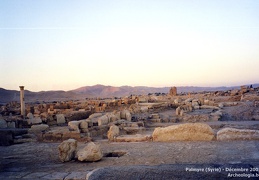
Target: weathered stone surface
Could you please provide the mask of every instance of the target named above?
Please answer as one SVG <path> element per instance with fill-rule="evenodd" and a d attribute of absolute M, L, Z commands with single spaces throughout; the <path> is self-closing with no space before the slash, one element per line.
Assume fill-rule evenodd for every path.
<path fill-rule="evenodd" d="M 98 122 L 98 126 L 107 125 L 109 123 L 109 119 L 107 115 L 102 115 L 104 116 L 98 117 L 98 121 L 97 119 Z"/>
<path fill-rule="evenodd" d="M 129 111 L 132 113 L 140 113 L 141 111 L 140 106 L 139 106 L 136 104 L 131 104 L 129 108 Z"/>
<path fill-rule="evenodd" d="M 140 112 L 145 113 L 143 112 L 148 112 L 149 109 L 148 106 L 141 106 L 140 108 Z"/>
<path fill-rule="evenodd" d="M 46 130 L 50 127 L 46 124 L 41 124 L 39 125 L 32 125 L 30 129 L 28 130 L 31 132 L 41 132 Z"/>
<path fill-rule="evenodd" d="M 176 110 L 176 115 L 180 115 L 180 111 L 181 111 L 180 107 L 177 107 Z"/>
<path fill-rule="evenodd" d="M 91 119 L 99 117 L 103 115 L 102 113 L 93 113 L 95 114 L 91 114 L 89 117 L 89 119 Z"/>
<path fill-rule="evenodd" d="M 176 180 L 189 179 L 227 179 L 231 177 L 228 177 L 229 171 L 222 171 L 222 169 L 251 169 L 253 166 L 249 164 L 243 164 L 238 164 L 181 164 L 165 164 L 153 166 L 142 165 L 132 166 L 124 166 L 99 168 L 92 171 L 87 174 L 86 180 L 97 180 L 101 179 L 110 180 L 121 179 L 125 180 L 140 179 L 144 180 L 155 179 L 161 179 L 165 180 L 170 179 Z M 209 169 L 217 170 L 219 171 L 214 171 L 210 172 L 206 171 Z M 240 178 L 236 179 L 247 179 L 247 175 Z M 256 176 L 254 172 L 254 178 Z M 233 174 L 232 172 L 232 177 L 234 177 Z"/>
<path fill-rule="evenodd" d="M 57 124 L 62 124 L 66 123 L 65 117 L 64 114 L 56 114 L 57 120 Z"/>
<path fill-rule="evenodd" d="M 224 102 L 223 105 L 229 107 L 230 106 L 234 106 L 238 105 L 238 102 Z"/>
<path fill-rule="evenodd" d="M 74 139 L 78 140 L 82 141 L 80 140 L 84 141 L 87 141 L 87 138 L 83 138 L 80 136 L 80 132 L 72 131 L 68 131 L 70 130 L 66 128 L 68 127 L 60 128 L 62 129 L 48 131 L 43 133 L 42 136 L 42 140 L 46 142 L 65 141 L 63 140 Z"/>
<path fill-rule="evenodd" d="M 28 113 L 27 116 L 27 118 L 31 119 L 35 118 L 34 117 L 32 113 Z"/>
<path fill-rule="evenodd" d="M 1 119 L 0 120 L 0 128 L 7 128 L 7 122 L 5 120 Z"/>
<path fill-rule="evenodd" d="M 218 106 L 219 108 L 223 108 L 224 107 L 224 103 L 219 103 Z"/>
<path fill-rule="evenodd" d="M 152 137 L 148 135 L 134 134 L 136 135 L 122 135 L 115 138 L 115 141 L 118 142 L 140 142 L 151 141 L 152 139 Z"/>
<path fill-rule="evenodd" d="M 27 175 L 26 175 L 20 178 L 23 179 L 21 178 L 28 179 L 40 179 L 45 176 L 50 174 L 47 172 L 37 172 L 29 173 L 29 175 L 27 171 Z"/>
<path fill-rule="evenodd" d="M 193 99 L 192 101 L 192 105 L 193 107 L 198 106 L 202 105 L 201 104 L 200 100 L 198 99 Z"/>
<path fill-rule="evenodd" d="M 41 124 L 42 122 L 41 118 L 39 117 L 35 117 L 31 119 L 29 119 L 27 120 L 28 124 L 32 125 L 33 124 Z"/>
<path fill-rule="evenodd" d="M 174 99 L 174 104 L 178 105 L 179 104 L 183 101 L 181 100 L 183 99 L 178 98 Z"/>
<path fill-rule="evenodd" d="M 89 118 L 89 116 L 91 113 L 91 111 L 73 111 L 71 112 L 67 114 L 66 113 L 66 118 L 67 122 L 72 121 L 80 120 Z"/>
<path fill-rule="evenodd" d="M 200 105 L 200 109 L 213 109 L 220 110 L 220 108 L 215 106 L 206 105 L 202 105 L 201 107 Z"/>
<path fill-rule="evenodd" d="M 236 90 L 232 90 L 230 94 L 232 96 L 238 95 L 239 91 L 240 90 L 234 89 Z"/>
<path fill-rule="evenodd" d="M 210 113 L 210 115 L 215 116 L 219 116 L 220 118 L 223 114 L 222 111 L 218 111 Z"/>
<path fill-rule="evenodd" d="M 186 104 L 188 105 L 182 105 L 177 108 L 176 109 L 176 115 L 184 116 L 182 115 L 186 112 L 194 111 L 193 110 L 193 106 L 192 108 L 191 104 Z"/>
<path fill-rule="evenodd" d="M 132 127 L 123 127 L 123 130 L 128 134 L 132 134 L 141 133 L 146 130 L 145 129 L 144 127 L 140 127 L 136 126 L 138 127 L 134 127 L 130 126 Z"/>
<path fill-rule="evenodd" d="M 78 160 L 81 161 L 88 161 L 93 162 L 101 160 L 103 156 L 103 154 L 100 148 L 100 146 L 95 144 L 96 143 L 91 142 L 86 145 L 88 146 L 86 146 L 82 149 L 77 152 Z"/>
<path fill-rule="evenodd" d="M 214 136 L 214 133 L 212 129 L 209 125 L 202 123 L 185 123 L 187 124 L 183 124 L 170 126 L 163 128 L 156 128 L 154 131 L 152 135 L 153 141 L 167 142 L 174 141 L 208 141 L 213 140 Z"/>
<path fill-rule="evenodd" d="M 80 121 L 79 127 L 81 132 L 88 132 L 88 122 L 85 120 L 80 120 L 79 123 Z"/>
<path fill-rule="evenodd" d="M 62 135 L 62 139 L 65 140 L 72 138 L 73 139 L 79 140 L 83 140 L 85 139 L 81 139 L 80 132 L 72 131 L 68 132 L 63 132 Z"/>
<path fill-rule="evenodd" d="M 121 112 L 119 111 L 114 111 L 113 113 L 115 116 L 117 120 L 121 119 L 121 114 L 120 116 Z"/>
<path fill-rule="evenodd" d="M 171 87 L 169 91 L 169 95 L 174 96 L 178 95 L 177 94 L 177 88 L 175 87 Z"/>
<path fill-rule="evenodd" d="M 209 105 L 210 102 L 207 98 L 206 100 L 205 98 L 203 106 L 204 105 Z"/>
<path fill-rule="evenodd" d="M 119 136 L 119 131 L 120 131 L 118 126 L 114 125 L 112 125 L 107 133 L 108 140 L 110 141 L 114 141 L 117 136 Z"/>
<path fill-rule="evenodd" d="M 65 141 L 64 141 L 58 146 L 59 152 L 59 157 L 62 162 L 65 162 L 70 161 L 74 158 L 75 158 L 77 147 L 77 141 L 74 139 L 69 139 Z"/>
<path fill-rule="evenodd" d="M 249 140 L 259 140 L 259 130 L 242 129 L 230 128 L 223 128 L 217 132 L 217 140 Z"/>
<path fill-rule="evenodd" d="M 90 172 L 89 171 L 86 171 L 82 172 L 72 172 L 68 175 L 64 177 L 66 178 L 63 180 L 85 180 L 86 175 Z"/>
<path fill-rule="evenodd" d="M 113 122 L 119 119 L 114 113 L 107 113 L 106 115 L 108 116 L 109 122 Z"/>
<path fill-rule="evenodd" d="M 132 117 L 130 112 L 128 110 L 126 113 L 126 119 L 127 121 L 131 121 Z"/>
<path fill-rule="evenodd" d="M 49 173 L 49 174 L 43 177 L 42 178 L 42 179 L 46 179 L 51 180 L 51 179 L 54 180 L 61 180 L 65 179 L 65 177 L 70 173 L 66 172 L 52 172 L 54 173 Z"/>
<path fill-rule="evenodd" d="M 184 114 L 183 118 L 182 116 L 182 121 L 185 122 L 193 123 L 198 122 L 206 122 L 211 120 L 210 117 L 210 115 L 208 114 L 193 114 L 195 115 L 191 114 Z"/>
<path fill-rule="evenodd" d="M 70 121 L 68 124 L 69 130 L 73 131 L 80 132 L 79 127 L 80 121 Z"/>
<path fill-rule="evenodd" d="M 125 119 L 129 121 L 131 121 L 131 115 L 129 110 L 123 110 L 122 112 L 121 110 L 120 117 L 121 119 Z"/>

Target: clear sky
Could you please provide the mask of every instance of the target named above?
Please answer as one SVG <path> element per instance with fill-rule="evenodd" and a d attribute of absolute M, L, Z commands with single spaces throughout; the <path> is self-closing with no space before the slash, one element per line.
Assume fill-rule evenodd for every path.
<path fill-rule="evenodd" d="M 18 85 L 24 85 L 26 89 L 34 91 L 49 90 L 71 90 L 82 86 L 100 84 L 118 86 L 126 85 L 135 86 L 152 86 L 156 87 L 189 85 L 200 86 L 226 86 L 259 83 L 259 0 L 120 0 L 0 0 L 0 87 L 7 89 L 19 89 Z"/>

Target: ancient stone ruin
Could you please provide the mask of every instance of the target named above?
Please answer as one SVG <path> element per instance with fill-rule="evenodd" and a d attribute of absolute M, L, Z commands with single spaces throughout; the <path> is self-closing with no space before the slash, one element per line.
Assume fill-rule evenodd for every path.
<path fill-rule="evenodd" d="M 248 144 L 253 148 L 249 143 L 257 144 L 259 139 L 259 89 L 243 86 L 239 89 L 232 89 L 227 91 L 183 93 L 179 94 L 176 87 L 172 87 L 167 94 L 150 93 L 146 95 L 138 95 L 116 98 L 41 102 L 26 102 L 26 93 L 24 86 L 20 86 L 20 102 L 10 102 L 0 107 L 0 145 L 8 147 L 12 145 L 33 145 L 36 149 L 37 145 L 52 146 L 57 155 L 49 154 L 50 162 L 61 162 L 67 168 L 84 166 L 88 171 L 76 177 L 94 179 L 95 173 L 103 171 L 107 173 L 105 169 L 96 171 L 89 171 L 101 167 L 117 166 L 124 163 L 128 165 L 157 165 L 166 163 L 177 164 L 178 161 L 182 163 L 212 163 L 216 161 L 225 163 L 234 161 L 230 156 L 222 158 L 215 156 L 221 152 L 214 149 L 219 148 L 227 154 L 232 151 L 237 151 L 246 148 L 242 146 L 234 149 L 223 150 L 229 143 L 233 146 L 240 144 Z M 205 160 L 195 161 L 189 154 L 199 155 L 200 151 L 204 152 Z M 256 159 L 251 166 L 255 166 L 258 159 L 258 152 L 252 152 L 249 157 Z M 66 171 L 66 176 L 58 175 L 62 178 L 73 176 Z M 49 148 L 41 149 L 40 153 L 47 152 Z M 244 162 L 249 162 L 249 158 L 244 155 Z M 13 158 L 10 154 L 5 160 L 9 161 Z M 167 158 L 160 157 L 160 150 Z M 193 152 L 189 151 L 191 146 L 196 148 Z M 143 170 L 144 173 L 150 167 L 146 166 Z M 43 173 L 41 177 L 50 177 Z M 178 153 L 171 156 L 174 151 Z M 169 150 L 174 147 L 179 149 Z M 180 153 L 186 153 L 182 157 Z M 137 150 L 139 146 L 143 148 Z M 50 165 L 55 168 L 54 164 Z M 25 173 L 24 177 L 28 177 Z"/>

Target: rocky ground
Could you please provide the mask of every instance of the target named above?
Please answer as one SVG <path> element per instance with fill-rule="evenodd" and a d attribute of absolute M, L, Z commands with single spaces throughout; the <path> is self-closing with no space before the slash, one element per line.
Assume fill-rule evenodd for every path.
<path fill-rule="evenodd" d="M 45 179 L 85 179 L 86 174 L 91 170 L 102 167 L 106 167 L 136 165 L 149 165 L 172 164 L 197 164 L 197 166 L 201 164 L 241 164 L 239 163 L 249 164 L 255 167 L 259 167 L 259 145 L 258 141 L 241 141 L 223 142 L 219 141 L 201 142 L 182 142 L 164 143 L 154 142 L 120 143 L 109 143 L 105 140 L 101 140 L 96 142 L 96 143 L 100 144 L 102 151 L 107 155 L 112 152 L 121 156 L 122 157 L 104 157 L 101 161 L 92 163 L 82 162 L 76 160 L 64 163 L 60 162 L 58 155 L 58 147 L 59 143 L 45 143 L 33 142 L 4 147 L 0 147 L 1 153 L 0 179 L 36 179 L 40 178 Z M 79 146 L 84 146 L 84 143 L 79 143 Z"/>

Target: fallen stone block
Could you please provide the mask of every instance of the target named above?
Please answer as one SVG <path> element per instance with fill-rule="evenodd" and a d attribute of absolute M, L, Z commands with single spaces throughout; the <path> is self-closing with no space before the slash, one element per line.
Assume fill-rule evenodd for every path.
<path fill-rule="evenodd" d="M 145 129 L 144 127 L 123 127 L 123 130 L 125 130 L 127 134 L 131 134 L 140 133 L 146 130 Z"/>
<path fill-rule="evenodd" d="M 0 120 L 0 128 L 7 128 L 7 122 L 5 120 L 1 119 Z"/>
<path fill-rule="evenodd" d="M 98 117 L 97 122 L 98 120 L 98 126 L 107 125 L 109 123 L 109 119 L 107 115 L 102 115 L 104 116 Z"/>
<path fill-rule="evenodd" d="M 204 105 L 200 106 L 200 109 L 211 109 L 220 110 L 220 108 L 216 106 L 207 105 Z"/>
<path fill-rule="evenodd" d="M 217 140 L 225 141 L 232 140 L 259 140 L 259 130 L 242 129 L 230 128 L 223 128 L 217 132 Z"/>
<path fill-rule="evenodd" d="M 80 121 L 79 127 L 81 132 L 85 133 L 88 132 L 88 122 L 85 120 L 80 120 L 79 123 Z"/>
<path fill-rule="evenodd" d="M 108 116 L 109 122 L 113 122 L 119 119 L 121 119 L 113 113 L 107 113 L 106 115 Z"/>
<path fill-rule="evenodd" d="M 91 142 L 86 145 L 88 146 L 86 146 L 82 149 L 81 149 L 77 152 L 78 160 L 81 161 L 86 161 L 93 162 L 101 160 L 103 156 L 103 154 L 100 148 L 100 146 L 95 144 L 96 143 Z"/>
<path fill-rule="evenodd" d="M 66 123 L 65 117 L 64 114 L 56 114 L 57 120 L 57 124 L 62 124 Z"/>
<path fill-rule="evenodd" d="M 73 131 L 80 132 L 79 127 L 80 121 L 70 121 L 68 124 L 69 130 Z"/>
<path fill-rule="evenodd" d="M 80 132 L 71 131 L 69 132 L 64 132 L 62 135 L 62 140 L 66 140 L 70 138 L 77 139 L 75 140 L 80 140 L 81 139 L 81 135 Z"/>
<path fill-rule="evenodd" d="M 107 131 L 107 136 L 109 141 L 114 141 L 117 136 L 119 136 L 119 131 L 120 133 L 119 127 L 115 125 L 111 125 L 113 126 L 110 126 L 108 133 Z"/>
<path fill-rule="evenodd" d="M 151 141 L 152 139 L 152 137 L 147 135 L 135 134 L 137 135 L 122 135 L 115 138 L 115 142 L 142 142 Z"/>
<path fill-rule="evenodd" d="M 35 133 L 44 131 L 50 128 L 49 127 L 47 124 L 41 124 L 39 125 L 32 125 L 30 129 L 29 128 L 29 132 L 33 132 L 32 133 L 34 132 Z"/>
<path fill-rule="evenodd" d="M 66 118 L 67 122 L 72 121 L 80 120 L 85 119 L 87 119 L 91 113 L 91 111 L 73 111 L 68 114 L 66 114 Z"/>
<path fill-rule="evenodd" d="M 91 119 L 99 117 L 103 115 L 102 113 L 93 113 L 95 114 L 91 114 L 89 117 L 89 119 Z"/>
<path fill-rule="evenodd" d="M 161 127 L 155 129 L 152 135 L 153 141 L 165 142 L 178 141 L 210 141 L 214 139 L 214 133 L 212 129 L 209 125 L 202 123 L 185 123 L 187 124 L 174 125 L 163 128 L 159 128 Z"/>
<path fill-rule="evenodd" d="M 31 119 L 35 118 L 34 117 L 32 113 L 28 113 L 27 116 L 27 118 Z"/>
<path fill-rule="evenodd" d="M 121 110 L 120 117 L 122 119 L 126 119 L 127 121 L 131 121 L 131 114 L 129 110 L 123 110 L 122 112 Z"/>
<path fill-rule="evenodd" d="M 62 162 L 65 162 L 70 161 L 75 157 L 76 153 L 77 145 L 77 141 L 74 139 L 69 139 L 64 141 L 58 146 L 59 152 L 59 157 Z"/>
<path fill-rule="evenodd" d="M 37 124 L 41 124 L 42 122 L 41 118 L 39 117 L 35 117 L 31 119 L 28 119 L 27 121 L 29 125 Z"/>

